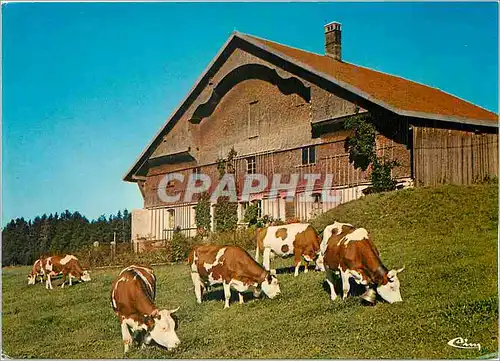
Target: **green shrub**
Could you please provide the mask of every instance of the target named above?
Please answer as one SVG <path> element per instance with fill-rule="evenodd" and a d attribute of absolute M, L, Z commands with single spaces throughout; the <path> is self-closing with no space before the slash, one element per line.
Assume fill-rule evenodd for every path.
<path fill-rule="evenodd" d="M 202 234 L 208 232 L 211 228 L 210 200 L 210 196 L 208 193 L 204 192 L 201 196 L 197 203 L 195 207 L 195 220 L 198 232 Z"/>
<path fill-rule="evenodd" d="M 256 235 L 256 230 L 253 228 L 246 229 L 238 229 L 233 231 L 225 232 L 216 232 L 211 234 L 209 238 L 207 243 L 222 245 L 234 245 L 239 246 L 247 250 L 255 249 Z"/>
<path fill-rule="evenodd" d="M 347 118 L 344 122 L 344 127 L 349 130 L 354 130 L 354 136 L 350 136 L 347 140 L 347 145 L 349 153 L 349 161 L 353 164 L 356 169 L 360 169 L 364 171 L 368 168 L 371 163 L 372 169 L 370 177 L 372 185 L 370 188 L 370 193 L 375 193 L 395 190 L 397 182 L 392 177 L 391 170 L 399 164 L 395 161 L 389 161 L 384 158 L 377 157 L 376 146 L 376 129 L 372 122 L 376 119 L 370 114 L 358 114 L 358 108 L 355 115 Z"/>
<path fill-rule="evenodd" d="M 376 133 L 375 128 L 371 121 L 371 115 L 367 114 L 357 114 L 358 109 L 355 115 L 346 119 L 344 122 L 344 127 L 349 130 L 354 130 L 354 136 L 349 137 L 347 140 L 349 151 L 349 161 L 354 164 L 355 168 L 359 168 L 365 171 L 376 156 Z"/>
<path fill-rule="evenodd" d="M 236 229 L 238 219 L 237 214 L 237 210 L 238 204 L 235 202 L 230 202 L 227 197 L 219 197 L 219 198 L 215 207 L 214 217 L 215 225 L 215 230 L 224 232 Z"/>
<path fill-rule="evenodd" d="M 173 234 L 173 238 L 169 241 L 170 249 L 170 261 L 176 263 L 180 262 L 184 262 L 187 258 L 189 252 L 193 244 L 192 238 L 187 237 L 182 234 L 179 228 L 176 228 Z"/>
<path fill-rule="evenodd" d="M 259 216 L 259 208 L 257 204 L 249 204 L 246 209 L 245 211 L 244 218 L 244 222 L 248 223 L 249 226 L 255 225 L 257 223 Z"/>
<path fill-rule="evenodd" d="M 395 161 L 389 161 L 385 159 L 374 158 L 372 165 L 372 170 L 370 178 L 372 185 L 372 189 L 374 193 L 396 190 L 397 181 L 392 178 L 391 172 L 394 167 L 399 164 Z"/>

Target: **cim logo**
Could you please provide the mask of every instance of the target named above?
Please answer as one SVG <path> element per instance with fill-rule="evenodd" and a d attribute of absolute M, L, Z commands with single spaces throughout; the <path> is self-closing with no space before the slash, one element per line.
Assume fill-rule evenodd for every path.
<path fill-rule="evenodd" d="M 458 337 L 448 341 L 448 345 L 449 345 L 455 348 L 466 349 L 474 349 L 481 350 L 481 345 L 478 343 L 469 343 L 468 340 L 461 337 Z"/>

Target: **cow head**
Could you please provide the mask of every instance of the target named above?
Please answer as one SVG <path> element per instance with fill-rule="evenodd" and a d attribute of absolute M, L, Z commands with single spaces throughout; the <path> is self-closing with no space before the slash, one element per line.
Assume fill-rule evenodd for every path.
<path fill-rule="evenodd" d="M 321 254 L 319 254 L 316 260 L 316 265 L 315 270 L 318 271 L 322 271 L 322 272 L 326 271 L 324 264 L 324 256 Z"/>
<path fill-rule="evenodd" d="M 36 282 L 36 278 L 37 274 L 30 273 L 28 276 L 28 285 L 34 285 Z"/>
<path fill-rule="evenodd" d="M 81 276 L 81 280 L 85 282 L 91 281 L 90 272 L 88 270 L 84 270 Z"/>
<path fill-rule="evenodd" d="M 402 298 L 400 292 L 400 282 L 397 276 L 398 273 L 404 270 L 404 267 L 396 271 L 395 269 L 391 270 L 387 273 L 387 278 L 388 282 L 385 284 L 377 286 L 377 291 L 380 296 L 386 301 L 390 303 L 401 302 Z"/>
<path fill-rule="evenodd" d="M 150 316 L 152 321 L 148 333 L 145 338 L 145 343 L 149 344 L 152 340 L 159 345 L 169 349 L 175 348 L 180 342 L 180 341 L 176 334 L 176 331 L 178 327 L 177 319 L 174 314 L 179 308 L 172 310 L 157 310 Z"/>
<path fill-rule="evenodd" d="M 270 298 L 274 298 L 281 293 L 280 288 L 277 277 L 275 275 L 269 274 L 265 277 L 267 278 L 262 282 L 261 287 L 263 292 Z"/>

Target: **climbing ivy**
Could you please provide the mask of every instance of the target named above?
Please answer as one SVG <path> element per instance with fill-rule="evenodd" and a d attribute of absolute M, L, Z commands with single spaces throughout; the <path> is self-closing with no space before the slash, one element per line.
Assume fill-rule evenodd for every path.
<path fill-rule="evenodd" d="M 214 218 L 216 231 L 227 231 L 236 229 L 238 218 L 237 212 L 238 208 L 238 203 L 229 201 L 228 197 L 219 197 L 215 206 Z M 225 158 L 218 158 L 216 161 L 220 179 L 226 174 L 235 174 L 234 158 L 238 155 L 233 146 Z"/>
<path fill-rule="evenodd" d="M 393 168 L 399 165 L 397 161 L 390 161 L 384 158 L 378 158 L 376 150 L 376 130 L 373 121 L 375 120 L 374 116 L 368 113 L 360 114 L 357 108 L 356 114 L 348 118 L 344 122 L 345 129 L 354 131 L 354 135 L 347 138 L 347 145 L 349 153 L 349 161 L 353 164 L 356 169 L 367 170 L 371 163 L 372 167 L 370 177 L 372 185 L 372 192 L 377 193 L 377 192 L 390 191 L 396 189 L 396 182 L 392 177 L 391 172 Z"/>
<path fill-rule="evenodd" d="M 375 140 L 376 136 L 376 131 L 369 114 L 359 114 L 358 112 L 353 116 L 344 120 L 344 127 L 348 130 L 354 130 L 354 136 L 349 137 L 347 141 L 349 152 L 349 160 L 357 170 L 359 168 L 364 171 L 368 168 L 370 164 L 376 157 L 376 144 Z"/>
<path fill-rule="evenodd" d="M 198 233 L 203 234 L 209 231 L 211 227 L 210 200 L 210 195 L 204 191 L 199 198 L 195 207 L 195 220 L 198 232 Z"/>

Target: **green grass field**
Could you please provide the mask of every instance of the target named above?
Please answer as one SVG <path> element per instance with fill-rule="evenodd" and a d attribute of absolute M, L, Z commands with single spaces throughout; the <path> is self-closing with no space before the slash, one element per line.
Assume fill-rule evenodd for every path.
<path fill-rule="evenodd" d="M 230 309 L 223 310 L 222 288 L 213 289 L 209 300 L 200 305 L 196 304 L 188 266 L 182 265 L 155 267 L 158 280 L 157 306 L 164 308 L 180 307 L 178 335 L 183 344 L 175 351 L 166 351 L 151 347 L 144 350 L 133 348 L 128 357 L 135 358 L 454 358 L 475 358 L 498 351 L 497 251 L 498 193 L 496 185 L 467 187 L 446 186 L 435 189 L 417 189 L 372 196 L 338 207 L 312 222 L 320 229 L 334 220 L 349 222 L 366 228 L 370 231 L 387 267 L 407 266 L 400 275 L 403 303 L 390 305 L 380 302 L 374 307 L 361 306 L 359 298 L 333 302 L 323 287 L 324 274 L 313 271 L 295 278 L 290 274 L 279 274 L 282 293 L 279 299 L 252 300 L 239 306 L 234 293 Z M 94 270 L 92 282 L 62 289 L 46 290 L 43 285 L 29 286 L 25 283 L 29 267 L 3 268 L 3 309 L 2 326 L 3 350 L 7 355 L 17 358 L 123 358 L 120 327 L 109 303 L 109 286 L 120 269 Z M 450 347 L 446 342 L 460 336 L 481 345 L 481 350 L 463 350 Z M 276 261 L 277 268 L 291 266 L 292 259 Z"/>

